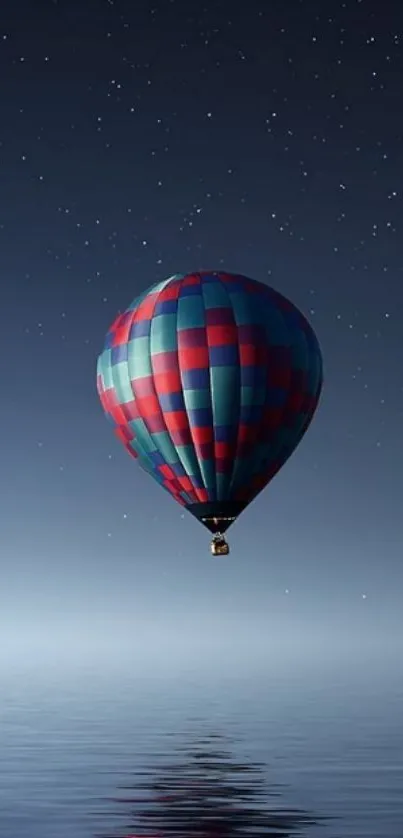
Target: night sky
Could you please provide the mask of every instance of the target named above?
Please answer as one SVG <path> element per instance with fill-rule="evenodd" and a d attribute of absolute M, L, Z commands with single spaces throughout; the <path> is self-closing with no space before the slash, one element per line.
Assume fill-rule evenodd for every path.
<path fill-rule="evenodd" d="M 9 653 L 39 643 L 82 649 L 100 643 L 102 653 L 120 637 L 139 642 L 139 655 L 208 655 L 219 641 L 230 652 L 300 649 L 311 650 L 331 641 L 348 648 L 387 637 L 389 643 L 402 632 L 403 362 L 403 77 L 402 12 L 399 1 L 269 0 L 184 2 L 127 0 L 16 0 L 2 4 L 0 42 L 0 247 L 2 316 L 1 559 L 0 626 Z M 235 271 L 268 283 L 290 298 L 310 320 L 321 343 L 326 380 L 319 409 L 305 439 L 283 470 L 230 530 L 231 557 L 218 561 L 210 558 L 208 533 L 139 468 L 119 444 L 103 414 L 96 391 L 96 360 L 111 322 L 144 288 L 173 274 L 204 269 Z"/>

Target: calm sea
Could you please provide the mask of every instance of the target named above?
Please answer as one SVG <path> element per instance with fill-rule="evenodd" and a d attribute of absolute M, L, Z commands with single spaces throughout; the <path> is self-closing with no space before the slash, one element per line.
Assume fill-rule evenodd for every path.
<path fill-rule="evenodd" d="M 58 667 L 38 670 L 34 667 L 0 673 L 0 838 L 122 838 L 129 835 L 272 836 L 321 836 L 329 838 L 403 838 L 403 680 L 392 666 L 374 671 L 369 667 L 311 667 L 310 671 L 255 672 L 222 675 L 185 672 L 156 677 L 127 667 Z"/>

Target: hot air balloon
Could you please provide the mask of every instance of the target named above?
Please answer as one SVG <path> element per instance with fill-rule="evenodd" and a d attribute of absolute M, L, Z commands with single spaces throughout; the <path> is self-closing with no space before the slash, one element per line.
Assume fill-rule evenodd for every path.
<path fill-rule="evenodd" d="M 245 508 L 273 478 L 293 452 L 310 424 L 319 400 L 322 383 L 322 356 L 316 336 L 304 316 L 289 300 L 269 286 L 241 275 L 213 271 L 174 275 L 146 290 L 112 323 L 97 365 L 97 388 L 104 411 L 115 427 L 115 432 L 128 451 L 148 473 L 213 534 L 212 555 L 227 555 L 229 548 L 224 534 Z"/>

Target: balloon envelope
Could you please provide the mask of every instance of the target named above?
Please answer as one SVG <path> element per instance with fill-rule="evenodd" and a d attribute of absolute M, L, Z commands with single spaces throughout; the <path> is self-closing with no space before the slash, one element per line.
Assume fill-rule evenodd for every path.
<path fill-rule="evenodd" d="M 104 349 L 98 360 L 97 387 L 104 410 L 115 426 L 115 432 L 129 452 L 154 479 L 213 532 L 224 532 L 240 513 L 271 480 L 295 449 L 309 425 L 318 403 L 322 384 L 322 360 L 319 345 L 311 326 L 294 305 L 274 289 L 244 276 L 219 272 L 203 272 L 173 276 L 153 286 L 137 298 L 114 322 L 107 335 Z"/>

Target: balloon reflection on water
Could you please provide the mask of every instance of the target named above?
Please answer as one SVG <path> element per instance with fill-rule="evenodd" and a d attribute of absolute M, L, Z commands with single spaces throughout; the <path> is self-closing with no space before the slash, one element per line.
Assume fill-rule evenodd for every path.
<path fill-rule="evenodd" d="M 100 834 L 96 838 L 158 838 L 242 838 L 257 838 L 264 835 L 280 838 L 308 835 L 303 828 L 315 826 L 325 819 L 304 810 L 280 806 L 284 788 L 279 784 L 267 784 L 262 763 L 239 763 L 233 759 L 224 739 L 218 736 L 196 741 L 192 747 L 186 750 L 184 759 L 177 758 L 152 770 L 136 773 L 136 780 L 120 787 L 122 793 L 109 801 L 120 808 L 110 811 L 110 818 L 125 822 L 123 828 Z M 217 748 L 218 737 L 221 743 Z"/>

